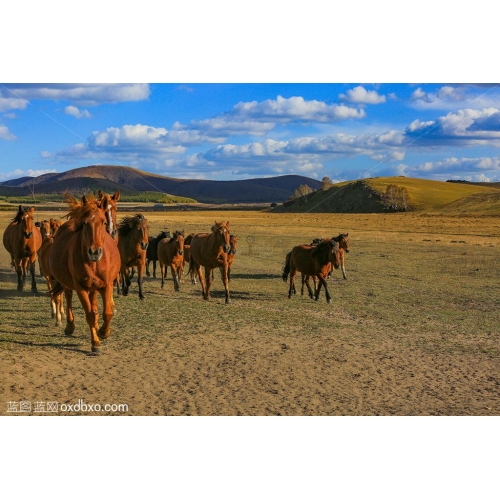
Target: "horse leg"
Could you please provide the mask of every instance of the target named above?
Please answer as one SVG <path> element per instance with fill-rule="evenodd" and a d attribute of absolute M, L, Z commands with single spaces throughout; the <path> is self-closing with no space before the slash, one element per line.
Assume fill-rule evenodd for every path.
<path fill-rule="evenodd" d="M 66 315 L 66 319 L 67 323 L 65 329 L 65 335 L 69 336 L 73 334 L 75 330 L 74 317 L 72 309 L 72 301 L 73 291 L 68 289 L 64 289 L 64 292 L 66 300 L 66 308 L 67 312 Z"/>
<path fill-rule="evenodd" d="M 139 288 L 139 299 L 143 301 L 145 297 L 143 291 L 143 284 L 144 264 L 137 266 L 138 272 L 138 276 L 137 281 Z"/>
<path fill-rule="evenodd" d="M 295 284 L 294 286 L 295 279 L 297 272 L 297 270 L 293 268 L 291 268 L 290 271 L 290 282 L 288 298 L 291 299 L 293 293 L 295 289 Z"/>
<path fill-rule="evenodd" d="M 36 260 L 36 253 L 34 253 L 32 257 L 30 259 L 30 271 L 32 284 L 31 291 L 33 293 L 38 293 L 35 275 L 36 275 L 36 264 L 35 266 Z"/>
<path fill-rule="evenodd" d="M 165 288 L 164 287 L 164 280 L 165 276 L 163 275 L 167 274 L 165 272 L 165 266 L 160 262 L 161 281 L 161 289 Z"/>
<path fill-rule="evenodd" d="M 227 264 L 220 268 L 221 276 L 222 281 L 224 285 L 226 298 L 225 302 L 226 304 L 230 303 L 229 290 L 229 264 L 228 266 Z"/>
<path fill-rule="evenodd" d="M 341 258 L 341 266 L 343 277 L 343 279 L 347 279 L 344 264 L 344 254 L 342 251 Z"/>
<path fill-rule="evenodd" d="M 150 260 L 148 260 L 150 259 L 146 260 L 146 276 L 149 277 L 151 276 L 149 269 Z"/>
<path fill-rule="evenodd" d="M 92 352 L 96 354 L 100 353 L 101 346 L 99 338 L 97 334 L 97 319 L 89 293 L 83 290 L 77 290 L 77 294 L 79 298 L 85 313 L 87 322 L 90 330 L 91 342 L 91 346 Z M 96 292 L 90 292 L 94 298 Z"/>
<path fill-rule="evenodd" d="M 113 286 L 108 284 L 104 289 L 99 289 L 103 302 L 103 323 L 101 327 L 98 331 L 98 337 L 101 339 L 105 339 L 109 337 L 110 333 L 110 325 L 113 313 L 110 307 L 110 300 L 112 299 L 113 291 Z"/>
<path fill-rule="evenodd" d="M 302 280 L 301 287 L 301 296 L 305 295 L 304 294 L 304 290 L 305 284 L 307 280 L 307 276 L 302 273 L 301 274 L 301 282 Z"/>
<path fill-rule="evenodd" d="M 172 264 L 170 267 L 173 280 L 174 280 L 174 290 L 178 292 L 180 289 L 178 274 L 177 270 Z"/>
<path fill-rule="evenodd" d="M 205 294 L 204 298 L 207 300 L 210 300 L 210 288 L 213 280 L 212 275 L 212 271 L 214 270 L 207 268 L 209 267 L 205 266 L 205 277 L 206 281 Z"/>
<path fill-rule="evenodd" d="M 305 279 L 305 284 L 307 287 L 308 293 L 310 298 L 312 299 L 314 298 L 314 294 L 312 288 L 311 290 L 310 281 L 310 276 L 306 276 Z M 314 284 L 314 280 L 313 278 L 313 282 Z"/>
<path fill-rule="evenodd" d="M 127 296 L 128 292 L 131 282 L 129 274 L 129 268 L 125 265 L 121 273 L 122 277 L 122 292 L 123 296 Z"/>
<path fill-rule="evenodd" d="M 317 291 L 315 300 L 318 300 L 321 287 L 323 285 L 325 289 L 325 292 L 327 304 L 331 304 L 331 296 L 328 289 L 326 279 L 321 275 L 318 276 L 319 282 L 318 289 Z"/>
<path fill-rule="evenodd" d="M 156 278 L 156 269 L 157 261 L 155 260 L 153 260 L 153 278 Z"/>
<path fill-rule="evenodd" d="M 24 287 L 24 282 L 22 276 L 22 270 L 23 272 L 22 265 L 22 260 L 16 259 L 15 258 L 14 263 L 14 264 L 18 279 L 17 287 L 17 291 L 22 291 Z"/>

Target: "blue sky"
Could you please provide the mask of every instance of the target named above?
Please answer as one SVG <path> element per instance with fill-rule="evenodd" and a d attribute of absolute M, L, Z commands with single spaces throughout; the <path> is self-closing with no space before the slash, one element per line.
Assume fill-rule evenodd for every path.
<path fill-rule="evenodd" d="M 172 177 L 226 180 L 289 174 L 299 174 L 319 179 L 327 175 L 334 181 L 389 175 L 403 175 L 437 180 L 460 179 L 487 181 L 500 180 L 500 86 L 475 84 L 371 84 L 355 82 L 330 84 L 259 83 L 247 84 L 188 83 L 76 84 L 0 84 L 0 180 L 54 172 L 95 164 L 123 165 Z"/>

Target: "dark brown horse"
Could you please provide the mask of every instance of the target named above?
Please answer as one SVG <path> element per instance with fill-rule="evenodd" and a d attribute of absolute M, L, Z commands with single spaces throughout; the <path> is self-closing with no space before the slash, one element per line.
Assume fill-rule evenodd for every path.
<path fill-rule="evenodd" d="M 66 335 L 72 335 L 75 329 L 72 307 L 72 292 L 76 292 L 83 307 L 90 330 L 92 350 L 95 354 L 100 352 L 100 339 L 106 339 L 110 334 L 110 325 L 113 314 L 112 307 L 113 281 L 118 274 L 120 266 L 120 255 L 116 244 L 106 230 L 106 219 L 107 199 L 100 203 L 91 195 L 88 199 L 84 196 L 81 203 L 66 193 L 65 197 L 70 205 L 69 220 L 60 227 L 54 237 L 49 256 L 49 273 L 55 281 L 51 296 L 56 297 L 64 290 L 67 306 L 67 324 L 65 330 Z M 97 292 L 103 299 L 103 323 L 99 329 L 98 321 Z"/>
<path fill-rule="evenodd" d="M 138 273 L 139 297 L 142 301 L 145 298 L 143 292 L 143 278 L 146 260 L 146 252 L 149 242 L 149 221 L 140 213 L 132 217 L 125 217 L 118 226 L 118 247 L 121 259 L 121 266 L 120 270 L 122 290 L 124 296 L 128 296 L 128 291 L 131 283 L 129 267 L 137 267 Z"/>
<path fill-rule="evenodd" d="M 228 255 L 231 249 L 230 242 L 230 235 L 229 222 L 215 222 L 211 229 L 211 233 L 200 233 L 195 235 L 192 239 L 190 245 L 190 266 L 189 271 L 196 269 L 202 288 L 204 300 L 210 300 L 210 289 L 212 281 L 212 277 L 211 270 L 222 267 L 222 280 L 224 284 L 225 292 L 225 301 L 226 305 L 230 302 L 228 282 Z M 201 269 L 202 265 L 205 269 L 205 279 L 203 276 Z"/>
<path fill-rule="evenodd" d="M 172 237 L 169 231 L 162 231 L 155 237 L 149 236 L 149 244 L 146 253 L 146 276 L 150 277 L 149 265 L 151 261 L 153 264 L 153 278 L 156 278 L 156 267 L 158 259 L 158 253 L 157 251 L 158 247 L 158 243 L 165 238 L 170 238 Z"/>
<path fill-rule="evenodd" d="M 3 238 L 3 242 L 4 246 L 11 256 L 11 260 L 18 276 L 17 290 L 22 292 L 26 278 L 28 265 L 29 265 L 32 281 L 31 292 L 37 292 L 37 287 L 35 277 L 35 264 L 38 250 L 40 249 L 42 242 L 42 237 L 39 229 L 35 225 L 33 218 L 34 211 L 34 207 L 29 208 L 24 208 L 19 204 L 18 212 L 11 222 L 4 231 Z"/>
<path fill-rule="evenodd" d="M 230 244 L 231 248 L 229 253 L 227 254 L 228 266 L 228 281 L 232 280 L 231 279 L 231 267 L 234 261 L 236 252 L 237 252 L 237 236 L 235 235 L 230 235 Z M 220 268 L 221 274 L 222 279 L 223 277 L 222 275 L 223 271 L 223 267 Z"/>
<path fill-rule="evenodd" d="M 157 253 L 161 271 L 161 288 L 164 288 L 164 280 L 167 276 L 168 271 L 168 267 L 170 267 L 173 280 L 174 280 L 174 291 L 180 291 L 179 276 L 179 271 L 182 267 L 184 256 L 184 231 L 175 231 L 173 236 L 169 239 L 162 239 L 158 244 Z"/>
<path fill-rule="evenodd" d="M 294 282 L 297 271 L 309 276 L 316 276 L 319 281 L 319 285 L 314 295 L 315 300 L 318 300 L 321 288 L 321 286 L 325 286 L 325 291 L 327 303 L 331 304 L 331 296 L 328 290 L 326 279 L 330 268 L 332 264 L 337 269 L 340 265 L 340 252 L 338 243 L 332 240 L 325 240 L 316 246 L 306 245 L 300 245 L 293 248 L 291 252 L 287 255 L 282 278 L 286 282 L 290 273 L 290 284 L 288 297 L 291 298 L 294 290 Z M 312 294 L 309 284 L 306 282 L 310 294 Z"/>

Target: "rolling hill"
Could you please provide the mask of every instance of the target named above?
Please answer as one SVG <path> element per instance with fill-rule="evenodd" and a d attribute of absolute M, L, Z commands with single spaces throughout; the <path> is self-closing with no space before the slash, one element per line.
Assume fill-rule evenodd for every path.
<path fill-rule="evenodd" d="M 395 185 L 406 189 L 409 196 L 408 209 L 414 211 L 456 214 L 471 213 L 480 214 L 500 215 L 500 190 L 497 182 L 490 186 L 485 183 L 448 182 L 402 177 L 378 177 L 335 184 L 328 190 L 318 190 L 304 197 L 294 200 L 288 200 L 281 206 L 274 208 L 275 212 L 360 213 L 385 213 L 397 210 L 388 207 L 384 196 L 389 185 Z"/>
<path fill-rule="evenodd" d="M 75 195 L 81 194 L 100 189 L 106 192 L 113 192 L 119 189 L 123 195 L 135 195 L 142 192 L 156 191 L 179 197 L 191 198 L 203 203 L 263 203 L 282 202 L 291 197 L 296 189 L 303 183 L 317 190 L 321 185 L 320 181 L 297 175 L 288 175 L 276 177 L 228 181 L 177 179 L 148 173 L 129 167 L 102 165 L 96 165 L 69 170 L 62 173 L 52 173 L 33 178 L 25 177 L 0 183 L 0 196 L 29 196 L 32 189 L 38 194 L 58 194 L 68 191 Z"/>

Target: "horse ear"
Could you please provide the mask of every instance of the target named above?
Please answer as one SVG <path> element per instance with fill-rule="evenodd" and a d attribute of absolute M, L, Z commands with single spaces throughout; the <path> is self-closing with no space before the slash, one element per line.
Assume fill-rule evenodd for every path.
<path fill-rule="evenodd" d="M 33 206 L 29 208 L 29 212 L 32 213 L 35 211 L 35 206 Z"/>
<path fill-rule="evenodd" d="M 346 233 L 345 236 L 348 237 L 348 233 Z"/>
<path fill-rule="evenodd" d="M 106 197 L 105 196 L 102 200 L 102 207 L 101 207 L 105 212 L 108 208 L 109 202 L 108 203 L 108 198 Z"/>
<path fill-rule="evenodd" d="M 82 199 L 82 205 L 86 205 L 88 202 L 88 200 L 85 194 L 84 196 L 83 194 Z"/>
<path fill-rule="evenodd" d="M 226 224 L 227 227 L 229 227 L 229 221 L 227 221 Z"/>
<path fill-rule="evenodd" d="M 99 189 L 98 192 L 98 197 L 101 198 L 104 196 L 104 195 L 101 189 Z"/>
<path fill-rule="evenodd" d="M 115 202 L 119 201 L 120 197 L 120 192 L 118 189 L 113 196 L 112 197 L 112 198 Z"/>

